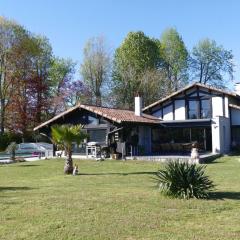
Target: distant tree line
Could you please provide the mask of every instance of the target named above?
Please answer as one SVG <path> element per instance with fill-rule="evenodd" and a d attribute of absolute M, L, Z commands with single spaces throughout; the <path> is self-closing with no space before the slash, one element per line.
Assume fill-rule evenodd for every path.
<path fill-rule="evenodd" d="M 197 45 L 193 47 L 192 51 L 188 51 L 182 38 L 175 28 L 169 28 L 164 31 L 159 39 L 150 38 L 140 31 L 136 32 L 129 32 L 119 47 L 111 54 L 110 49 L 103 38 L 93 38 L 88 41 L 84 50 L 84 58 L 80 69 L 82 74 L 82 81 L 89 87 L 92 94 L 92 104 L 101 105 L 113 105 L 117 107 L 132 109 L 134 103 L 133 99 L 136 94 L 140 94 L 144 100 L 144 104 L 147 105 L 194 81 L 224 89 L 233 78 L 234 67 L 233 60 L 233 55 L 231 50 L 226 50 L 214 41 L 207 39 L 201 40 Z"/>
<path fill-rule="evenodd" d="M 32 132 L 33 127 L 74 105 L 79 102 L 89 104 L 110 106 L 133 109 L 133 98 L 137 93 L 143 96 L 145 105 L 149 104 L 184 86 L 192 81 L 196 81 L 218 87 L 223 88 L 227 86 L 226 82 L 233 79 L 233 55 L 231 51 L 225 49 L 212 40 L 206 39 L 200 41 L 192 50 L 188 51 L 182 38 L 175 28 L 166 29 L 159 39 L 151 38 L 140 31 L 136 32 L 129 32 L 119 47 L 113 51 L 104 37 L 95 37 L 87 40 L 83 53 L 83 60 L 79 70 L 80 78 L 76 80 L 75 76 L 76 70 L 76 63 L 69 59 L 60 58 L 54 55 L 50 42 L 46 37 L 32 33 L 19 24 L 0 16 L 0 135 L 0 146 L 3 138 L 10 139 L 9 134 L 20 136 L 25 138 L 33 136 Z"/>

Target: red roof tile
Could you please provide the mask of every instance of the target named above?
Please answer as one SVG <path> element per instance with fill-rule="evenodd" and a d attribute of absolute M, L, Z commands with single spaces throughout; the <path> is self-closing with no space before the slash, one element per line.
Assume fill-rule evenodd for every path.
<path fill-rule="evenodd" d="M 71 108 L 64 112 L 45 122 L 34 128 L 34 131 L 39 129 L 53 122 L 58 119 L 75 110 L 80 109 L 84 109 L 88 111 L 92 112 L 107 119 L 111 120 L 118 123 L 138 123 L 151 124 L 155 124 L 160 123 L 161 120 L 151 115 L 145 114 L 143 112 L 142 116 L 136 116 L 134 112 L 134 111 L 119 109 L 110 108 L 104 107 L 100 107 L 80 104 L 75 107 Z"/>

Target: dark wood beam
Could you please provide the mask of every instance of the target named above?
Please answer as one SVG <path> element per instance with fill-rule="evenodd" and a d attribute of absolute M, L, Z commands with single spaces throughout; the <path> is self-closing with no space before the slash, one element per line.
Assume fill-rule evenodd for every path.
<path fill-rule="evenodd" d="M 172 103 L 172 108 L 173 116 L 173 120 L 175 120 L 175 100 L 173 98 Z"/>

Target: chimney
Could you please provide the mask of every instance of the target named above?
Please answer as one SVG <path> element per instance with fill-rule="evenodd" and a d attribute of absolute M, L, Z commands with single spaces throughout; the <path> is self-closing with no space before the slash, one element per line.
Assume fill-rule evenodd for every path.
<path fill-rule="evenodd" d="M 142 114 L 142 99 L 139 95 L 135 97 L 135 115 L 137 116 L 141 116 Z"/>
<path fill-rule="evenodd" d="M 236 82 L 238 83 L 235 83 L 234 88 L 235 93 L 238 95 L 240 95 L 240 82 Z"/>

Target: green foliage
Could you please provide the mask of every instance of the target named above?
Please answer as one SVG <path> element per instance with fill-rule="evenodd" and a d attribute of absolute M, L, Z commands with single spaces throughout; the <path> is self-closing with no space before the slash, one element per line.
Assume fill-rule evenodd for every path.
<path fill-rule="evenodd" d="M 77 64 L 70 59 L 66 59 L 62 58 L 54 57 L 52 60 L 51 66 L 49 74 L 49 78 L 51 82 L 52 93 L 54 96 L 59 93 L 59 89 L 65 82 L 65 78 L 69 78 L 70 79 L 72 74 L 74 74 L 75 70 L 75 65 Z"/>
<path fill-rule="evenodd" d="M 198 80 L 200 83 L 212 85 L 218 87 L 223 88 L 225 87 L 226 79 L 227 74 L 230 78 L 230 81 L 233 77 L 233 68 L 234 68 L 232 51 L 225 50 L 222 45 L 218 45 L 214 40 L 205 39 L 201 41 L 193 48 L 191 56 L 191 67 L 194 80 Z"/>
<path fill-rule="evenodd" d="M 136 93 L 141 93 L 142 95 L 145 91 L 146 84 L 141 84 L 141 80 L 145 76 L 145 72 L 153 69 L 156 70 L 160 65 L 161 61 L 159 48 L 160 44 L 159 40 L 152 39 L 147 36 L 142 32 L 130 32 L 125 39 L 119 48 L 117 48 L 115 54 L 113 64 L 113 89 L 117 104 L 122 107 L 126 107 L 133 108 L 133 99 Z M 156 82 L 155 86 L 160 86 Z M 148 94 L 152 94 L 149 91 Z M 121 91 L 124 89 L 126 91 Z"/>
<path fill-rule="evenodd" d="M 73 170 L 72 155 L 72 143 L 76 142 L 74 143 L 80 144 L 86 137 L 87 139 L 87 134 L 82 129 L 82 125 L 55 125 L 51 127 L 52 141 L 61 148 L 65 150 L 67 157 L 64 168 L 64 173 L 68 174 L 72 174 Z"/>
<path fill-rule="evenodd" d="M 10 133 L 11 132 L 7 132 L 5 133 L 0 135 L 0 151 L 5 151 L 7 147 L 11 144 L 11 142 L 21 143 L 22 141 L 22 135 L 18 134 Z"/>
<path fill-rule="evenodd" d="M 63 147 L 66 151 L 71 151 L 72 145 L 73 142 L 77 142 L 75 143 L 80 144 L 87 136 L 87 134 L 81 129 L 83 128 L 82 125 L 55 125 L 51 127 L 52 139 L 54 143 L 58 145 Z"/>
<path fill-rule="evenodd" d="M 159 45 L 159 41 L 150 38 L 143 33 L 144 32 L 129 32 L 127 36 L 119 48 L 116 50 L 114 62 L 115 66 L 115 71 L 120 71 L 119 73 L 121 74 L 121 71 L 128 67 L 131 66 L 134 68 L 137 74 L 149 68 L 155 68 L 159 65 L 160 61 Z"/>
<path fill-rule="evenodd" d="M 168 28 L 170 29 L 165 30 L 162 35 L 161 38 L 161 56 L 163 60 L 163 68 L 165 71 L 167 76 L 169 89 L 170 91 L 174 91 L 178 89 L 187 83 L 188 77 L 187 71 L 188 63 L 188 52 L 184 43 L 181 36 L 179 34 L 176 29 L 172 28 Z"/>
<path fill-rule="evenodd" d="M 186 199 L 193 198 L 207 198 L 210 191 L 213 189 L 214 185 L 212 181 L 205 175 L 205 166 L 201 165 L 191 164 L 184 162 L 174 161 L 170 161 L 163 170 L 159 170 L 156 174 L 156 178 L 159 188 L 166 194 L 174 197 L 178 197 Z"/>

